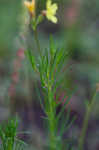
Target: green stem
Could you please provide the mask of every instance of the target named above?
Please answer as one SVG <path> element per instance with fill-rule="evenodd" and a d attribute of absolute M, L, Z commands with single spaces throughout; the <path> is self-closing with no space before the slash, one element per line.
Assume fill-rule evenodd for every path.
<path fill-rule="evenodd" d="M 54 108 L 55 110 L 53 103 L 52 89 L 52 84 L 50 83 L 49 74 L 48 76 L 48 94 L 49 108 L 49 113 L 48 117 L 49 119 L 49 130 L 50 134 L 49 132 L 50 144 L 50 150 L 55 150 L 56 144 L 55 130 L 55 112 Z"/>
<path fill-rule="evenodd" d="M 88 127 L 88 123 L 90 116 L 91 113 L 95 102 L 96 92 L 95 93 L 92 99 L 91 103 L 88 107 L 85 117 L 83 124 L 83 126 L 80 138 L 79 143 L 79 150 L 84 150 L 84 142 L 86 134 L 87 129 Z"/>
<path fill-rule="evenodd" d="M 54 109 L 53 100 L 51 89 L 52 91 L 52 86 L 50 82 L 49 76 L 49 74 L 47 78 L 48 82 L 48 97 L 49 107 L 48 105 L 49 109 L 49 113 L 48 117 L 49 121 L 49 130 L 50 134 L 49 132 L 50 136 L 49 134 L 50 138 L 50 150 L 55 150 L 56 142 L 55 138 L 56 140 L 55 135 L 55 115 L 54 111 L 55 113 Z M 34 30 L 34 35 L 37 47 L 38 50 L 41 58 L 42 58 L 42 52 L 41 54 L 40 44 L 38 39 L 37 28 Z"/>
<path fill-rule="evenodd" d="M 38 38 L 37 27 L 34 31 L 34 35 L 37 47 L 38 50 L 41 58 L 42 58 L 42 52 L 41 54 L 40 44 Z"/>
<path fill-rule="evenodd" d="M 56 140 L 55 135 L 55 119 L 54 112 L 52 104 L 52 102 L 50 102 L 49 108 L 50 106 L 49 110 L 50 109 L 49 121 L 49 125 L 50 137 L 50 150 L 55 150 L 56 144 L 55 140 L 56 142 L 55 138 Z M 49 98 L 49 100 L 50 100 L 50 99 Z"/>

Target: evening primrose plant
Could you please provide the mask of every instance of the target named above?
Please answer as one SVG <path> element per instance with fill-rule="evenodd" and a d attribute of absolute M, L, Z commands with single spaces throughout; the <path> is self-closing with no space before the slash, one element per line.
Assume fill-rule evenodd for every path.
<path fill-rule="evenodd" d="M 35 40 L 35 43 L 37 47 L 38 57 L 34 55 L 32 51 L 31 50 L 27 50 L 25 51 L 26 55 L 30 62 L 33 69 L 33 70 L 37 76 L 39 76 L 43 94 L 43 101 L 41 98 L 39 88 L 36 88 L 38 95 L 40 99 L 40 103 L 45 115 L 46 116 L 42 117 L 46 122 L 48 130 L 48 139 L 47 143 L 45 143 L 44 147 L 47 147 L 46 150 L 75 150 L 74 147 L 73 148 L 74 139 L 64 139 L 64 133 L 66 133 L 71 126 L 75 120 L 75 118 L 70 119 L 70 111 L 68 103 L 71 98 L 72 94 L 70 91 L 67 97 L 67 92 L 64 91 L 62 97 L 60 92 L 59 94 L 59 88 L 61 87 L 62 90 L 62 84 L 64 81 L 64 69 L 68 59 L 68 53 L 65 49 L 64 47 L 60 48 L 57 48 L 54 43 L 53 37 L 51 36 L 50 35 L 49 42 L 49 47 L 43 50 L 42 49 L 39 41 L 37 29 L 39 25 L 45 18 L 49 21 L 56 24 L 58 21 L 57 16 L 56 18 L 56 13 L 58 9 L 58 4 L 53 2 L 52 0 L 33 0 L 29 1 L 24 1 L 24 5 L 26 8 L 30 17 L 30 24 L 33 31 L 33 35 Z M 26 147 L 26 144 L 18 138 L 18 134 L 17 130 L 18 126 L 18 122 L 16 119 L 12 119 L 5 123 L 0 125 L 0 150 L 24 150 Z M 88 122 L 95 103 L 95 98 L 98 91 L 99 93 L 99 84 L 97 84 L 97 88 L 90 103 L 87 100 L 86 109 L 86 113 L 81 132 L 81 136 L 79 137 L 78 148 L 77 150 L 84 150 L 84 142 L 88 126 Z M 38 5 L 43 2 L 45 2 L 45 8 L 44 8 L 38 12 L 37 9 L 39 7 Z M 61 105 L 61 109 L 58 113 L 57 111 Z M 28 150 L 30 148 L 28 147 L 27 147 Z M 64 110 L 67 109 L 66 111 Z"/>
<path fill-rule="evenodd" d="M 56 48 L 53 39 L 53 37 L 50 37 L 49 47 L 42 51 L 38 37 L 37 26 L 46 18 L 53 23 L 57 23 L 58 19 L 57 20 L 56 14 L 58 7 L 57 3 L 52 3 L 52 1 L 51 0 L 47 0 L 46 2 L 45 9 L 41 10 L 40 14 L 35 13 L 38 6 L 35 0 L 30 1 L 32 2 L 25 1 L 24 4 L 28 11 L 30 16 L 31 27 L 32 27 L 34 33 L 34 37 L 38 52 L 39 57 L 35 57 L 30 50 L 26 50 L 26 54 L 31 64 L 33 69 L 35 72 L 40 78 L 40 80 L 44 97 L 44 101 L 40 100 L 41 105 L 44 111 L 46 116 L 45 119 L 48 125 L 48 135 L 49 139 L 48 146 L 50 150 L 63 150 L 63 141 L 62 139 L 64 134 L 68 129 L 74 121 L 74 117 L 69 124 L 70 109 L 67 113 L 66 115 L 64 112 L 67 104 L 68 104 L 71 94 L 69 95 L 67 101 L 63 101 L 66 99 L 66 95 L 61 99 L 61 103 L 59 100 L 59 96 L 61 96 L 62 95 L 55 96 L 57 94 L 57 90 L 60 86 L 64 79 L 64 75 L 60 78 L 58 78 L 59 76 L 63 71 L 64 66 L 68 57 L 68 52 L 66 52 L 64 48 Z M 64 104 L 64 105 L 59 113 L 57 115 L 57 109 L 63 102 Z M 69 142 L 65 142 L 65 149 L 67 148 L 68 150 L 69 146 Z"/>

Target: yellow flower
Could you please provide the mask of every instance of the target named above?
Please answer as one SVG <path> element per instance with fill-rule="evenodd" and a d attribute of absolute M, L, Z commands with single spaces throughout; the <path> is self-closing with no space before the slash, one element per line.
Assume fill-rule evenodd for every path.
<path fill-rule="evenodd" d="M 48 0 L 46 4 L 46 15 L 47 19 L 53 22 L 53 23 L 57 23 L 57 19 L 55 15 L 56 15 L 56 10 L 57 12 L 58 7 L 56 3 L 52 4 L 52 1 L 50 0 Z"/>
<path fill-rule="evenodd" d="M 28 9 L 29 12 L 33 15 L 35 15 L 35 0 L 30 1 L 32 2 L 25 1 L 24 4 Z"/>

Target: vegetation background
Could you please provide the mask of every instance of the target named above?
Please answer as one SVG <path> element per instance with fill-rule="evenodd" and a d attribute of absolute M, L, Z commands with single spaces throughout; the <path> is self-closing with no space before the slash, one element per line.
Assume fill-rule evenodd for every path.
<path fill-rule="evenodd" d="M 36 84 L 41 88 L 39 79 L 32 70 L 32 69 L 27 59 L 24 54 L 24 49 L 32 48 L 35 54 L 37 55 L 37 52 L 33 38 L 33 33 L 30 27 L 23 23 L 25 19 L 27 24 L 28 20 L 27 14 L 22 4 L 23 1 L 17 0 L 0 0 L 0 122 L 8 119 L 8 118 L 17 114 L 20 120 L 19 125 L 19 131 L 28 131 L 33 134 L 23 134 L 19 137 L 23 139 L 33 147 L 37 149 L 42 149 L 46 142 L 45 125 L 42 120 L 44 113 L 40 106 L 39 101 L 38 93 L 36 91 Z M 66 65 L 67 73 L 64 80 L 64 91 L 62 91 L 60 86 L 59 92 L 64 93 L 65 89 L 69 89 L 66 94 L 73 89 L 77 88 L 76 93 L 72 97 L 69 104 L 71 109 L 71 118 L 76 114 L 77 119 L 68 132 L 64 137 L 74 137 L 76 142 L 75 141 L 74 147 L 76 148 L 82 124 L 83 118 L 85 117 L 86 105 L 86 100 L 90 100 L 96 87 L 96 85 L 99 81 L 99 49 L 99 19 L 98 21 L 99 14 L 99 1 L 97 0 L 57 0 L 52 0 L 59 3 L 59 10 L 57 15 L 59 19 L 58 24 L 53 24 L 49 22 L 45 21 L 40 25 L 39 29 L 39 33 L 40 43 L 42 44 L 42 48 L 46 48 L 49 43 L 48 39 L 50 34 L 54 35 L 55 44 L 59 47 L 64 46 L 66 50 L 70 52 L 70 56 L 68 61 L 68 65 Z M 91 117 L 89 122 L 88 133 L 86 137 L 85 144 L 85 150 L 99 150 L 99 126 L 98 128 L 99 120 L 99 107 L 98 94 L 96 99 L 97 99 L 94 109 L 92 111 Z M 45 2 L 38 0 L 39 5 L 38 12 L 44 7 Z M 42 91 L 40 89 L 40 93 L 43 99 Z"/>

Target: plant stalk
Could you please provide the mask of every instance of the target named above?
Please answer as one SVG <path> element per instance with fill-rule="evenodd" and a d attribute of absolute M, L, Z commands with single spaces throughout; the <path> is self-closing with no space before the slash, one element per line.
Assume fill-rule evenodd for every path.
<path fill-rule="evenodd" d="M 52 82 L 51 84 L 49 77 L 49 73 L 48 76 L 48 94 L 49 108 L 49 113 L 48 117 L 49 121 L 49 131 L 50 145 L 50 150 L 55 150 L 56 148 L 56 143 L 55 128 L 56 126 L 54 125 L 56 124 L 55 121 L 55 109 L 53 101 L 52 90 Z"/>
<path fill-rule="evenodd" d="M 42 57 L 42 53 L 41 52 L 40 45 L 38 37 L 37 28 L 34 30 L 34 37 L 36 42 L 37 48 L 39 52 L 41 59 Z"/>
<path fill-rule="evenodd" d="M 92 99 L 91 104 L 89 104 L 85 117 L 83 124 L 83 125 L 80 138 L 79 143 L 78 149 L 80 150 L 84 150 L 84 142 L 86 134 L 86 133 L 88 126 L 88 122 L 93 108 L 95 102 L 96 92 L 95 93 Z"/>
<path fill-rule="evenodd" d="M 56 141 L 55 138 L 56 140 L 55 133 L 55 120 L 54 109 L 53 102 L 52 104 L 53 99 L 51 97 L 51 91 L 48 90 L 49 94 L 48 92 L 49 98 L 49 112 L 50 110 L 49 115 L 49 128 L 50 134 L 49 132 L 50 136 L 50 150 L 55 150 L 56 145 Z"/>

